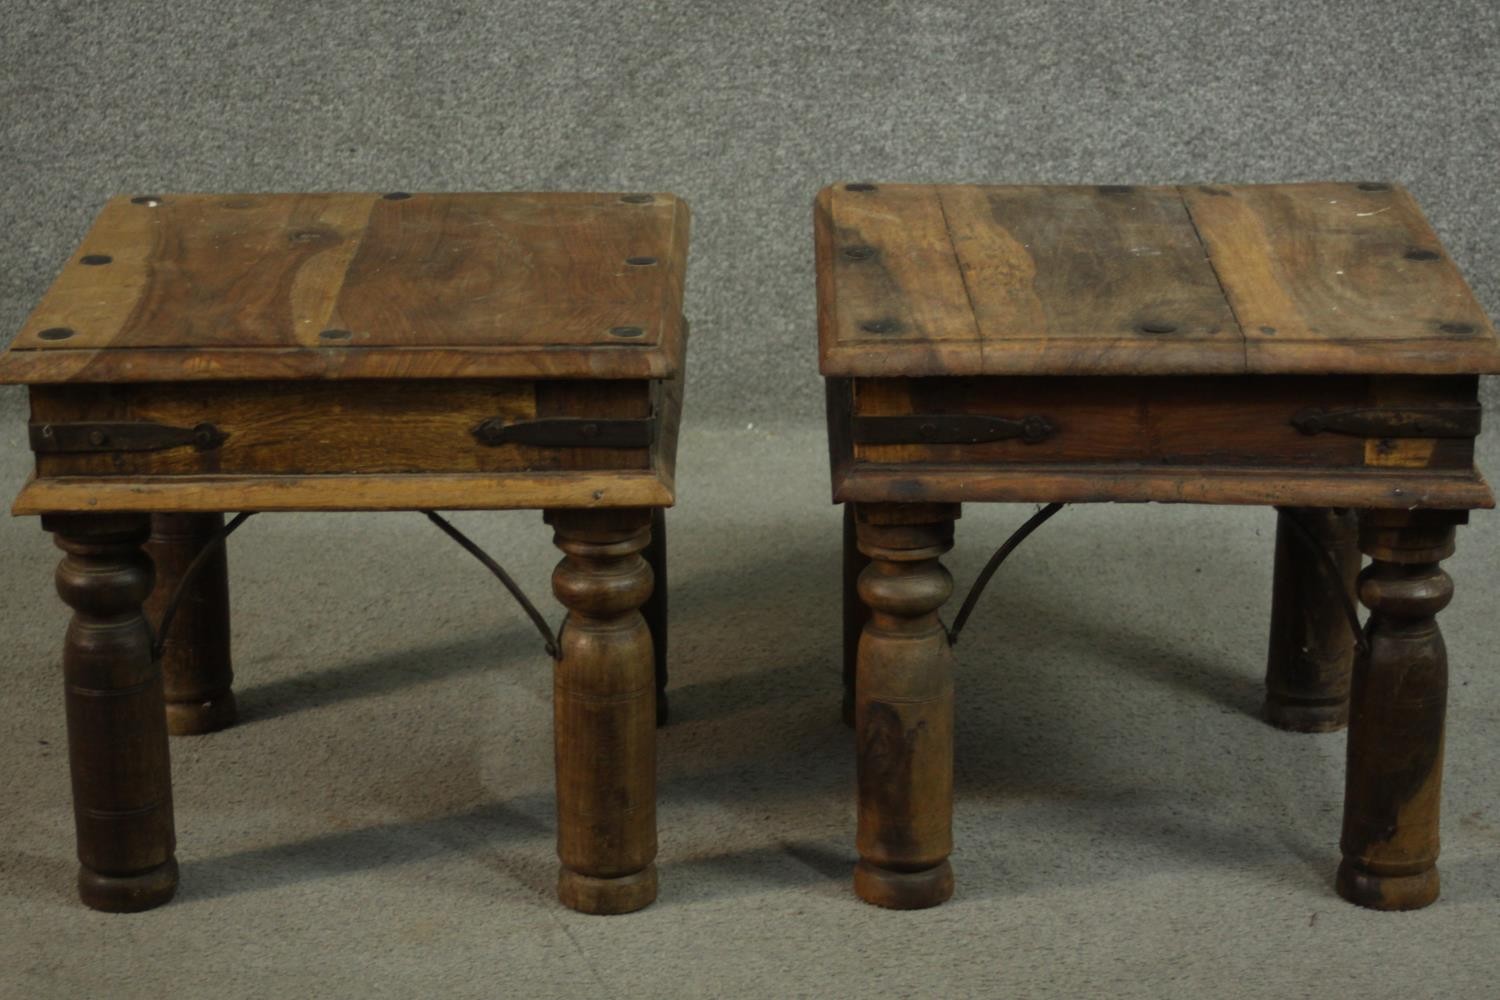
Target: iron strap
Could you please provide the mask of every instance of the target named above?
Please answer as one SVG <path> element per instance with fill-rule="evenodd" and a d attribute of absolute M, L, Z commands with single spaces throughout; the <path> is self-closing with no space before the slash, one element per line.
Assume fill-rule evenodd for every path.
<path fill-rule="evenodd" d="M 468 552 L 497 577 L 531 621 L 543 639 L 547 653 L 555 660 L 561 659 L 561 650 L 557 639 L 546 620 L 513 579 L 499 564 L 474 542 L 435 511 L 425 510 L 423 514 L 461 547 Z"/>
<path fill-rule="evenodd" d="M 1477 436 L 1480 431 L 1481 409 L 1478 405 L 1459 406 L 1409 407 L 1360 407 L 1337 409 L 1303 409 L 1291 417 L 1291 425 L 1304 434 L 1330 433 L 1373 438 L 1464 438 Z"/>
<path fill-rule="evenodd" d="M 1008 556 L 1035 530 L 1063 508 L 1063 503 L 1053 502 L 1038 510 L 1010 535 L 991 557 L 979 574 L 964 600 L 952 626 L 946 631 L 949 645 L 956 645 L 960 632 L 970 616 L 989 581 Z"/>
<path fill-rule="evenodd" d="M 159 660 L 163 654 L 171 627 L 187 588 L 208 561 L 210 556 L 225 544 L 228 537 L 256 512 L 248 511 L 238 513 L 209 539 L 196 554 L 182 574 L 168 599 L 158 623 L 151 645 L 152 660 Z"/>
<path fill-rule="evenodd" d="M 1368 653 L 1368 643 L 1361 624 L 1357 607 L 1344 586 L 1341 572 L 1332 554 L 1301 521 L 1294 508 L 1279 508 L 1286 515 L 1285 522 L 1293 528 L 1293 533 L 1302 544 L 1315 555 L 1319 569 L 1327 587 L 1336 594 L 1348 625 L 1357 651 L 1361 654 Z"/>
<path fill-rule="evenodd" d="M 211 423 L 200 423 L 193 427 L 178 427 L 143 421 L 33 422 L 29 424 L 30 445 L 34 453 L 43 454 L 158 451 L 190 446 L 200 451 L 216 449 L 230 436 L 220 431 Z"/>

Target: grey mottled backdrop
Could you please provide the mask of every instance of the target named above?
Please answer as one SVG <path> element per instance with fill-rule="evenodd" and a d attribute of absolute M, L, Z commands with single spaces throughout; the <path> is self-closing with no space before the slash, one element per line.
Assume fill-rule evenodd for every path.
<path fill-rule="evenodd" d="M 1489 0 L 1419 4 L 1403 2 L 864 2 L 796 3 L 354 2 L 8 3 L 0 43 L 6 196 L 0 203 L 0 331 L 12 334 L 108 195 L 128 191 L 350 189 L 668 189 L 686 198 L 696 211 L 688 303 L 695 325 L 689 404 L 692 419 L 816 418 L 818 412 L 809 203 L 818 187 L 838 179 L 1078 182 L 1263 181 L 1350 177 L 1400 180 L 1413 190 L 1489 310 L 1500 306 L 1500 206 L 1493 197 L 1500 130 L 1500 6 Z"/>

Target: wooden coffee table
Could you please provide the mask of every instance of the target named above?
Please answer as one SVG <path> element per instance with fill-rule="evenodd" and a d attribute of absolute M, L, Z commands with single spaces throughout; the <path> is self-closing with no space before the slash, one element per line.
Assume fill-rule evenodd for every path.
<path fill-rule="evenodd" d="M 65 554 L 56 576 L 59 593 L 74 610 L 63 653 L 82 901 L 99 910 L 142 910 L 168 901 L 178 884 L 167 734 L 213 731 L 233 721 L 223 511 L 293 511 L 542 508 L 564 556 L 552 578 L 555 595 L 570 610 L 558 640 L 530 607 L 556 658 L 555 720 L 561 899 L 586 913 L 626 912 L 655 899 L 654 719 L 665 712 L 665 542 L 660 511 L 671 503 L 686 332 L 682 303 L 689 216 L 685 203 L 664 194 L 393 194 L 143 195 L 112 200 L 0 361 L 0 379 L 29 385 L 36 469 L 14 505 L 16 515 L 38 514 Z M 169 631 L 160 616 L 175 605 Z"/>
<path fill-rule="evenodd" d="M 1266 716 L 1288 729 L 1350 728 L 1339 891 L 1348 901 L 1385 910 L 1421 907 L 1437 898 L 1438 813 L 1446 690 L 1446 655 L 1435 618 L 1453 592 L 1439 562 L 1453 552 L 1454 526 L 1494 500 L 1471 460 L 1480 417 L 1476 375 L 1500 370 L 1496 333 L 1409 194 L 1396 185 L 1370 182 L 1228 187 L 1003 187 L 840 184 L 822 192 L 815 207 L 821 369 L 826 378 L 834 500 L 846 509 L 845 606 L 846 676 L 857 734 L 859 786 L 857 893 L 868 902 L 905 909 L 935 905 L 951 895 L 952 699 L 950 632 L 937 615 L 953 586 L 938 558 L 950 548 L 961 503 L 1143 501 L 1273 505 L 1280 508 Z M 1356 646 L 1351 589 L 1372 612 Z M 1020 538 L 1057 508 L 1051 505 L 1028 522 Z M 1373 560 L 1361 573 L 1359 549 Z"/>

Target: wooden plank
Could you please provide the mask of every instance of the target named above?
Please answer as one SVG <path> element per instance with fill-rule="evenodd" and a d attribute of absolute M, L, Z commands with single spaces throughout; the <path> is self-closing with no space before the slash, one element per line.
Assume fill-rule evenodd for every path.
<path fill-rule="evenodd" d="M 359 248 L 339 289 L 332 325 L 351 331 L 355 346 L 467 346 L 533 344 L 585 346 L 620 342 L 610 330 L 630 326 L 642 331 L 635 339 L 652 346 L 661 339 L 663 287 L 682 262 L 673 258 L 674 216 L 672 203 L 628 204 L 611 195 L 515 194 L 414 195 L 402 200 L 377 199 Z"/>
<path fill-rule="evenodd" d="M 489 474 L 150 477 L 30 479 L 15 502 L 11 513 L 18 516 L 65 512 L 113 512 L 322 511 L 514 509 L 671 506 L 676 498 L 672 488 L 651 471 L 625 472 L 528 472 Z"/>
<path fill-rule="evenodd" d="M 821 371 L 830 376 L 879 373 L 912 375 L 977 372 L 981 366 L 979 337 L 936 187 L 925 185 L 837 185 L 822 190 L 815 207 L 815 246 L 820 286 Z"/>
<path fill-rule="evenodd" d="M 1352 468 L 1378 464 L 1467 472 L 1473 461 L 1473 438 L 1367 440 L 1362 437 L 1331 433 L 1305 434 L 1291 422 L 1303 410 L 1383 406 L 1393 408 L 1477 405 L 1477 381 L 1473 376 L 1369 378 L 1365 376 L 1063 377 L 1003 376 L 996 377 L 858 380 L 852 412 L 864 417 L 916 414 L 992 416 L 1015 420 L 1038 415 L 1055 428 L 1052 436 L 1035 444 L 1013 439 L 970 444 L 855 444 L 854 460 L 881 465 L 986 463 L 1027 466 L 1096 462 L 1255 467 Z"/>
<path fill-rule="evenodd" d="M 1197 466 L 1187 469 L 1093 464 L 1082 466 L 1033 466 L 1007 468 L 991 466 L 854 466 L 834 483 L 833 502 L 924 502 L 1011 502 L 1022 503 L 1145 502 L 1354 507 L 1380 509 L 1434 508 L 1469 509 L 1494 507 L 1494 496 L 1479 474 L 1449 475 L 1391 470 L 1241 469 Z"/>
<path fill-rule="evenodd" d="M 982 341 L 982 372 L 991 373 L 1101 374 L 1236 373 L 1243 369 L 1243 339 L 1176 189 L 1156 187 L 956 186 L 938 188 Z"/>
<path fill-rule="evenodd" d="M 1500 371 L 1500 348 L 1492 325 L 1411 196 L 1401 186 L 1379 183 L 1319 183 L 1311 184 L 1182 188 L 1182 194 L 1246 336 L 1246 370 L 1257 373 L 1334 372 L 1429 374 L 1487 373 Z"/>
<path fill-rule="evenodd" d="M 369 194 L 263 195 L 166 195 L 147 204 L 114 198 L 0 362 L 0 380 L 12 382 L 127 381 L 306 378 L 517 377 L 662 378 L 676 373 L 682 350 L 681 310 L 689 221 L 686 205 L 670 195 L 556 194 L 417 195 L 395 199 Z"/>
<path fill-rule="evenodd" d="M 615 381 L 425 380 L 348 383 L 287 384 L 260 382 L 32 387 L 32 420 L 37 422 L 142 421 L 187 429 L 208 422 L 227 437 L 218 448 L 202 451 L 187 447 L 159 451 L 38 454 L 38 476 L 126 476 L 271 473 L 282 474 L 542 471 L 556 469 L 645 469 L 650 458 L 647 449 L 550 448 L 511 444 L 487 447 L 471 433 L 483 420 L 498 417 L 508 422 L 562 416 L 605 418 L 646 417 L 649 405 L 648 383 Z"/>
<path fill-rule="evenodd" d="M 357 380 L 380 379 L 520 378 L 656 379 L 673 377 L 682 367 L 677 348 L 658 350 L 647 345 L 605 345 L 567 351 L 539 344 L 476 348 L 361 348 L 214 349 L 129 351 L 11 350 L 0 355 L 0 384 L 117 383 L 140 382 L 193 382 L 239 380 Z"/>
<path fill-rule="evenodd" d="M 276 347 L 316 344 L 318 333 L 328 327 L 340 281 L 378 196 L 370 194 L 309 194 L 277 196 L 172 195 L 144 205 L 122 196 L 108 201 L 80 248 L 17 336 L 14 348 L 44 351 L 169 348 Z M 42 331 L 60 328 L 73 331 L 66 340 L 46 340 Z M 110 262 L 92 267 L 81 262 L 91 255 L 107 256 Z"/>

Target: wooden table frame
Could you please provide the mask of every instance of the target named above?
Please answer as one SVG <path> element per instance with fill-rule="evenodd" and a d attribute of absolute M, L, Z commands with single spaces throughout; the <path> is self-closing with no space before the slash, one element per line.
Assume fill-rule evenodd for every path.
<path fill-rule="evenodd" d="M 1410 910 L 1434 901 L 1448 663 L 1436 617 L 1453 595 L 1442 566 L 1470 509 L 1494 507 L 1493 495 L 1473 464 L 1478 374 L 1500 370 L 1496 334 L 1409 195 L 1390 183 L 1225 187 L 990 188 L 859 184 L 828 187 L 815 206 L 822 371 L 825 377 L 834 502 L 845 504 L 843 589 L 845 716 L 856 728 L 859 800 L 855 890 L 865 901 L 897 909 L 936 906 L 952 894 L 953 652 L 939 613 L 953 588 L 943 564 L 963 503 L 1155 502 L 1271 505 L 1279 509 L 1265 717 L 1280 728 L 1315 732 L 1350 727 L 1339 894 L 1364 907 Z M 1357 651 L 1349 622 L 1354 594 L 1371 611 Z"/>
<path fill-rule="evenodd" d="M 55 584 L 73 613 L 62 652 L 82 902 L 100 911 L 139 911 L 168 902 L 178 886 L 168 734 L 208 733 L 235 722 L 223 512 L 541 509 L 562 554 L 551 587 L 568 612 L 557 640 L 554 700 L 560 900 L 583 913 L 623 913 L 656 898 L 655 726 L 666 719 L 666 507 L 673 504 L 687 326 L 681 311 L 688 224 L 687 206 L 669 195 L 388 194 L 142 196 L 114 199 L 0 361 L 0 380 L 28 384 L 36 467 L 12 513 L 38 516 L 64 553 Z M 152 628 L 182 587 L 170 633 L 159 644 Z"/>

